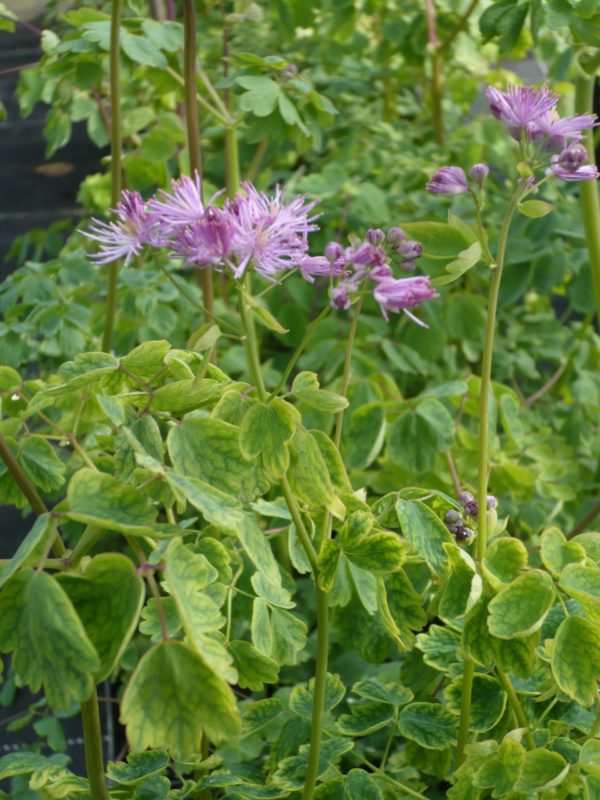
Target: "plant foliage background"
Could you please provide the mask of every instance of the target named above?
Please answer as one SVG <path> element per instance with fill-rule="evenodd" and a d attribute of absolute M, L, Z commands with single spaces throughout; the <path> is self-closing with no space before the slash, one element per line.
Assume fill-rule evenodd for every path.
<path fill-rule="evenodd" d="M 43 694 L 14 725 L 32 725 L 39 746 L 0 758 L 0 777 L 10 781 L 4 796 L 18 798 L 332 798 L 600 798 L 600 537 L 599 532 L 600 258 L 591 184 L 545 182 L 535 206 L 522 206 L 511 227 L 497 316 L 489 423 L 489 489 L 499 503 L 487 516 L 488 551 L 451 534 L 447 512 L 464 513 L 460 492 L 478 493 L 482 361 L 491 269 L 470 248 L 480 241 L 468 193 L 449 200 L 424 191 L 439 166 L 489 164 L 483 227 L 494 252 L 512 186 L 527 174 L 514 158 L 515 143 L 488 110 L 482 89 L 517 82 L 524 65 L 560 95 L 560 113 L 586 113 L 599 62 L 600 16 L 595 2 L 435 2 L 326 1 L 196 4 L 196 59 L 204 197 L 225 188 L 232 197 L 240 176 L 268 192 L 277 184 L 321 202 L 310 253 L 320 255 L 330 241 L 398 225 L 425 248 L 417 268 L 435 281 L 440 297 L 418 309 L 426 330 L 399 314 L 386 321 L 370 296 L 359 313 L 329 310 L 328 281 L 306 282 L 299 273 L 271 285 L 254 275 L 239 299 L 235 282 L 215 274 L 216 316 L 206 316 L 195 270 L 150 249 L 119 268 L 112 347 L 106 343 L 107 271 L 89 258 L 95 247 L 79 230 L 46 237 L 34 259 L 27 238 L 12 249 L 17 268 L 0 287 L 1 502 L 38 515 L 31 531 L 0 571 L 0 650 L 8 654 L 0 700 L 8 708 L 21 685 Z M 183 4 L 129 0 L 121 8 L 119 63 L 123 185 L 147 198 L 196 165 L 186 125 Z M 18 99 L 23 116 L 45 103 L 48 158 L 68 142 L 73 124 L 83 121 L 98 148 L 109 147 L 116 117 L 110 80 L 113 3 L 87 2 L 63 12 L 48 4 L 40 63 L 21 71 Z M 129 748 L 126 760 L 98 764 L 95 686 L 107 678 L 114 684 Z M 114 154 L 80 186 L 79 200 L 87 217 L 104 217 L 115 202 Z M 88 773 L 84 778 L 70 771 L 60 721 L 82 709 Z M 329 623 L 327 677 L 315 701 L 315 664 L 322 664 L 323 614 Z M 245 350 L 250 339 L 260 351 L 259 381 Z M 0 26 L 16 24 L 2 5 Z"/>

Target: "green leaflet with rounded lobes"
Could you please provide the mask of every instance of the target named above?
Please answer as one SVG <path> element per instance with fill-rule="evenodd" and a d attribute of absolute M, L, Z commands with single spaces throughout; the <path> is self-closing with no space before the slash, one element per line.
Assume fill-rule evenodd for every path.
<path fill-rule="evenodd" d="M 404 707 L 400 713 L 398 720 L 398 728 L 402 735 L 428 749 L 441 750 L 456 743 L 458 719 L 438 703 L 417 702 Z"/>
<path fill-rule="evenodd" d="M 85 467 L 73 475 L 67 489 L 68 515 L 71 519 L 87 524 L 135 535 L 153 535 L 154 531 L 152 525 L 156 520 L 157 510 L 146 495 L 133 486 L 123 484 L 113 476 Z"/>
<path fill-rule="evenodd" d="M 492 635 L 504 639 L 526 637 L 538 630 L 542 624 L 555 599 L 555 593 L 551 577 L 546 573 L 539 570 L 533 570 L 519 576 L 499 592 L 490 602 L 489 609 L 488 627 Z"/>
<path fill-rule="evenodd" d="M 248 409 L 243 418 L 240 427 L 240 448 L 243 455 L 249 459 L 253 459 L 260 455 L 268 477 L 272 480 L 280 479 L 287 471 L 289 464 L 289 453 L 287 447 L 301 419 L 299 412 L 290 404 L 276 397 L 271 403 L 255 403 Z"/>
<path fill-rule="evenodd" d="M 233 658 L 233 662 L 239 676 L 237 683 L 240 688 L 255 691 L 260 691 L 264 688 L 264 684 L 274 684 L 278 681 L 279 666 L 275 661 L 258 650 L 251 643 L 244 641 L 233 641 L 229 643 L 229 648 Z"/>
<path fill-rule="evenodd" d="M 373 573 L 391 573 L 399 569 L 405 561 L 408 543 L 396 534 L 384 532 L 370 533 L 357 544 L 350 546 L 344 546 L 344 552 L 350 561 L 363 569 Z"/>
<path fill-rule="evenodd" d="M 236 683 L 238 676 L 232 665 L 233 659 L 228 651 L 213 634 L 225 625 L 225 619 L 217 605 L 205 589 L 217 579 L 217 573 L 205 557 L 182 543 L 181 539 L 175 538 L 170 544 L 166 554 L 166 578 L 170 594 L 175 600 L 188 640 L 196 649 L 207 666 L 231 683 Z"/>
<path fill-rule="evenodd" d="M 448 622 L 464 616 L 477 601 L 481 595 L 482 589 L 482 580 L 477 572 L 474 561 L 466 551 L 454 544 L 445 543 L 443 546 L 448 554 L 450 573 L 444 584 L 439 597 L 439 615 L 444 621 Z"/>
<path fill-rule="evenodd" d="M 418 501 L 399 499 L 396 504 L 396 510 L 403 534 L 408 540 L 417 554 L 423 557 L 433 572 L 439 575 L 445 571 L 447 563 L 447 556 L 443 543 L 453 543 L 454 541 L 446 527 L 432 510 L 422 502 Z"/>
<path fill-rule="evenodd" d="M 255 474 L 256 464 L 242 455 L 239 442 L 240 431 L 237 427 L 221 420 L 208 418 L 185 418 L 178 426 L 171 428 L 166 442 L 174 469 L 181 474 L 199 479 L 246 502 L 251 501 L 261 490 L 256 484 Z"/>
<path fill-rule="evenodd" d="M 355 768 L 347 774 L 344 786 L 344 791 L 346 800 L 381 800 L 383 796 L 378 785 L 372 776 L 364 770 Z"/>
<path fill-rule="evenodd" d="M 561 755 L 541 748 L 537 748 L 525 754 L 522 764 L 520 775 L 514 786 L 516 791 L 529 792 L 543 792 L 559 785 L 569 770 L 569 765 Z"/>
<path fill-rule="evenodd" d="M 45 572 L 35 573 L 23 569 L 5 585 L 0 596 L 0 652 L 14 652 L 13 665 L 18 676 L 35 693 L 43 686 L 50 707 L 60 709 L 67 708 L 74 699 L 80 702 L 88 699 L 94 685 L 93 676 L 100 667 L 99 659 L 69 598 L 57 581 Z"/>
<path fill-rule="evenodd" d="M 298 427 L 290 446 L 290 457 L 289 480 L 291 485 L 299 500 L 310 508 L 317 509 L 326 508 L 337 518 L 342 520 L 345 515 L 345 506 L 336 494 L 325 462 L 320 449 L 311 432 Z"/>
<path fill-rule="evenodd" d="M 568 541 L 564 534 L 558 528 L 554 527 L 545 530 L 542 534 L 541 539 L 541 546 L 540 553 L 542 561 L 548 570 L 555 575 L 559 575 L 567 564 L 581 562 L 585 560 L 586 556 L 586 551 L 582 545 L 573 541 Z"/>
<path fill-rule="evenodd" d="M 243 734 L 246 735 L 256 732 L 276 718 L 283 712 L 284 707 L 281 701 L 275 698 L 266 698 L 249 704 L 244 707 L 242 714 Z"/>
<path fill-rule="evenodd" d="M 506 536 L 493 539 L 486 553 L 484 561 L 484 568 L 489 579 L 497 586 L 501 582 L 510 583 L 524 570 L 528 562 L 528 555 L 526 547 L 520 540 Z"/>
<path fill-rule="evenodd" d="M 582 617 L 576 615 L 565 618 L 559 627 L 553 642 L 551 662 L 552 673 L 560 689 L 582 706 L 590 708 L 598 698 L 598 679 L 600 679 L 600 629 L 597 625 Z"/>
<path fill-rule="evenodd" d="M 493 728 L 501 719 L 506 707 L 507 695 L 496 679 L 488 675 L 476 673 L 473 680 L 471 700 L 470 721 L 470 730 L 477 733 L 483 733 Z M 444 691 L 444 696 L 448 704 L 448 709 L 458 716 L 460 713 L 463 682 L 462 676 L 456 676 Z"/>
<path fill-rule="evenodd" d="M 301 685 L 297 685 L 293 687 L 289 697 L 289 707 L 292 712 L 308 719 L 311 719 L 314 699 L 314 678 L 310 680 L 308 687 Z M 324 708 L 325 712 L 330 711 L 341 703 L 346 693 L 346 689 L 339 675 L 335 674 L 327 673 L 325 685 Z"/>
<path fill-rule="evenodd" d="M 56 578 L 70 598 L 77 611 L 91 642 L 100 656 L 100 669 L 94 673 L 97 684 L 107 678 L 115 668 L 137 625 L 144 598 L 144 585 L 133 564 L 126 556 L 116 553 L 107 553 L 96 556 L 84 565 L 81 574 L 61 573 Z"/>
<path fill-rule="evenodd" d="M 216 743 L 233 737 L 239 732 L 241 724 L 233 693 L 224 681 L 205 665 L 200 656 L 184 643 L 171 641 L 157 644 L 143 655 L 128 683 L 121 706 L 121 718 L 126 727 L 127 738 L 132 751 L 140 751 L 150 747 L 163 748 L 176 757 L 188 755 L 199 751 L 202 734 L 205 733 L 209 740 Z"/>
<path fill-rule="evenodd" d="M 166 769 L 169 763 L 169 757 L 166 751 L 160 750 L 152 750 L 139 753 L 130 753 L 127 758 L 127 762 L 121 761 L 107 763 L 107 775 L 111 780 L 124 785 L 134 785 Z"/>

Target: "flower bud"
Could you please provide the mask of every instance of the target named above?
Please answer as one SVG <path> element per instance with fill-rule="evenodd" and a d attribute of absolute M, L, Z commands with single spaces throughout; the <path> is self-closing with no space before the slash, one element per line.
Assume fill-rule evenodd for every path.
<path fill-rule="evenodd" d="M 469 188 L 465 174 L 462 168 L 453 166 L 440 168 L 431 178 L 426 187 L 428 192 L 442 195 L 451 196 L 466 192 Z"/>
<path fill-rule="evenodd" d="M 389 244 L 393 247 L 397 246 L 402 242 L 406 240 L 406 235 L 402 229 L 398 226 L 394 226 L 389 229 L 387 236 L 387 240 Z"/>
<path fill-rule="evenodd" d="M 462 515 L 456 509 L 451 509 L 446 512 L 444 519 L 445 523 L 449 526 L 453 526 L 462 520 Z"/>
<path fill-rule="evenodd" d="M 422 256 L 423 250 L 423 246 L 420 242 L 412 240 L 405 240 L 393 248 L 404 260 L 412 261 Z"/>
<path fill-rule="evenodd" d="M 382 244 L 385 239 L 385 233 L 380 229 L 368 229 L 366 234 L 366 238 L 369 243 L 376 246 Z"/>
<path fill-rule="evenodd" d="M 495 509 L 498 505 L 498 501 L 496 497 L 491 495 L 487 495 L 486 505 L 488 510 Z"/>
<path fill-rule="evenodd" d="M 331 292 L 331 306 L 340 310 L 346 310 L 351 307 L 351 303 L 345 288 L 340 286 L 341 287 L 334 287 Z"/>
<path fill-rule="evenodd" d="M 489 173 L 489 167 L 484 163 L 478 163 L 473 165 L 470 171 L 470 175 L 472 179 L 478 186 L 482 186 Z"/>
<path fill-rule="evenodd" d="M 575 170 L 586 164 L 589 160 L 587 149 L 581 143 L 573 143 L 568 147 L 559 155 L 557 160 L 560 167 L 569 170 Z"/>
<path fill-rule="evenodd" d="M 467 527 L 463 527 L 458 531 L 456 532 L 455 537 L 458 542 L 469 542 L 474 539 L 475 533 L 473 529 Z"/>
<path fill-rule="evenodd" d="M 330 242 L 325 248 L 325 257 L 331 262 L 333 262 L 340 258 L 344 256 L 344 249 L 339 243 L 335 242 Z"/>

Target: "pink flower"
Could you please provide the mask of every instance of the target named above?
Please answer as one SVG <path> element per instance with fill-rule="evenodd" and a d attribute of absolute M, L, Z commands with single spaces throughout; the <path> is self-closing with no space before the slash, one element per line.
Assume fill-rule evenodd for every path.
<path fill-rule="evenodd" d="M 589 114 L 569 116 L 561 119 L 554 109 L 540 116 L 530 125 L 531 136 L 535 139 L 546 137 L 548 149 L 561 149 L 566 147 L 569 139 L 580 141 L 583 137 L 582 131 L 595 127 L 598 123 L 594 115 Z"/>
<path fill-rule="evenodd" d="M 507 92 L 503 92 L 491 86 L 487 87 L 486 94 L 490 103 L 492 114 L 506 125 L 513 136 L 518 139 L 523 129 L 529 132 L 532 125 L 555 107 L 559 99 L 558 95 L 552 93 L 545 87 L 539 90 L 529 87 L 521 87 L 510 85 Z"/>
<path fill-rule="evenodd" d="M 104 222 L 93 218 L 89 231 L 82 231 L 83 235 L 90 239 L 100 243 L 99 252 L 90 257 L 99 264 L 106 264 L 124 258 L 126 265 L 130 263 L 132 257 L 139 254 L 146 244 L 156 244 L 156 224 L 143 199 L 139 193 L 124 190 L 116 209 L 111 211 L 118 216 L 118 221 Z"/>
<path fill-rule="evenodd" d="M 417 306 L 427 300 L 434 299 L 439 295 L 432 286 L 428 277 L 424 276 L 417 276 L 400 279 L 385 279 L 378 283 L 373 293 L 375 300 L 379 303 L 383 316 L 387 320 L 389 311 L 396 312 L 404 311 L 414 321 L 422 327 L 428 327 L 408 310 Z"/>
<path fill-rule="evenodd" d="M 194 179 L 184 175 L 177 180 L 173 180 L 171 186 L 171 194 L 164 190 L 160 190 L 157 198 L 153 198 L 149 204 L 149 208 L 163 229 L 170 231 L 181 226 L 192 224 L 203 217 L 205 209 L 202 200 L 201 180 L 199 175 L 196 171 Z"/>
<path fill-rule="evenodd" d="M 450 196 L 456 195 L 468 191 L 469 187 L 465 174 L 462 168 L 453 166 L 439 168 L 429 181 L 426 188 L 428 192 Z"/>
<path fill-rule="evenodd" d="M 308 233 L 319 229 L 315 222 L 319 215 L 310 215 L 317 203 L 307 201 L 306 197 L 297 197 L 286 203 L 278 186 L 272 196 L 259 192 L 249 182 L 242 185 L 245 193 L 228 202 L 226 209 L 232 221 L 233 235 L 232 248 L 236 262 L 234 276 L 240 278 L 251 263 L 258 273 L 268 280 L 272 280 L 282 272 L 300 266 L 308 251 Z"/>

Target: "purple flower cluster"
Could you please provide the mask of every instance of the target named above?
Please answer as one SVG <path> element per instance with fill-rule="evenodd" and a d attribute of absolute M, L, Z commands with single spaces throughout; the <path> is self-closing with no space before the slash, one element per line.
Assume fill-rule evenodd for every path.
<path fill-rule="evenodd" d="M 444 519 L 446 526 L 459 542 L 470 542 L 475 536 L 475 530 L 467 525 L 475 523 L 478 517 L 479 509 L 478 503 L 470 492 L 462 492 L 458 498 L 459 502 L 463 509 L 462 513 L 455 509 L 451 509 L 446 512 Z M 498 503 L 496 497 L 488 494 L 486 505 L 488 511 L 497 507 Z"/>
<path fill-rule="evenodd" d="M 349 247 L 344 247 L 337 242 L 329 242 L 322 257 L 306 257 L 301 264 L 301 270 L 306 280 L 313 282 L 316 276 L 327 276 L 331 279 L 330 297 L 332 306 L 342 310 L 348 309 L 355 298 L 370 289 L 386 320 L 389 312 L 404 312 L 419 325 L 426 327 L 410 310 L 425 301 L 436 298 L 437 294 L 427 276 L 416 276 L 405 278 L 394 278 L 394 265 L 407 273 L 415 270 L 415 261 L 424 253 L 421 243 L 409 239 L 401 228 L 394 226 L 386 233 L 379 229 L 368 229 L 364 240 L 351 238 Z"/>
<path fill-rule="evenodd" d="M 522 87 L 510 86 L 507 92 L 503 92 L 490 85 L 486 91 L 492 113 L 498 119 L 505 124 L 513 137 L 520 141 L 530 142 L 541 145 L 542 149 L 553 154 L 547 174 L 554 175 L 561 180 L 574 181 L 588 181 L 597 179 L 599 175 L 595 165 L 587 164 L 589 154 L 580 143 L 583 138 L 583 132 L 596 126 L 598 123 L 594 114 L 575 115 L 561 118 L 556 109 L 560 97 L 544 87 L 538 90 L 531 87 Z"/>
<path fill-rule="evenodd" d="M 589 157 L 586 149 L 581 143 L 583 132 L 598 125 L 595 115 L 585 114 L 560 118 L 556 110 L 559 97 L 545 88 L 537 90 L 532 87 L 509 86 L 507 93 L 489 85 L 486 92 L 493 115 L 506 125 L 511 135 L 521 143 L 534 145 L 537 151 L 533 160 L 539 160 L 540 156 L 547 166 L 546 175 L 567 181 L 589 181 L 597 179 L 600 175 L 595 165 L 587 163 Z M 437 170 L 428 183 L 426 188 L 430 193 L 452 196 L 469 191 L 471 187 L 462 168 L 455 166 L 445 166 Z M 490 170 L 485 164 L 475 164 L 470 171 L 470 176 L 476 190 L 481 188 Z"/>
<path fill-rule="evenodd" d="M 333 307 L 348 309 L 354 296 L 368 283 L 374 284 L 373 295 L 387 321 L 389 312 L 404 311 L 419 324 L 424 325 L 408 310 L 437 295 L 427 277 L 394 278 L 392 263 L 410 273 L 424 250 L 419 242 L 409 240 L 400 227 L 392 227 L 387 234 L 377 228 L 369 230 L 364 241 L 352 239 L 349 248 L 333 242 L 328 245 L 323 256 L 308 256 L 308 234 L 318 229 L 313 211 L 316 203 L 299 196 L 287 202 L 278 186 L 272 196 L 260 192 L 250 183 L 243 184 L 243 192 L 219 208 L 215 205 L 216 195 L 205 205 L 202 200 L 200 179 L 198 175 L 193 179 L 184 176 L 173 181 L 170 193 L 162 190 L 146 203 L 138 192 L 124 191 L 115 212 L 117 219 L 108 223 L 95 220 L 85 236 L 100 243 L 100 251 L 91 257 L 98 263 L 105 264 L 123 258 L 126 264 L 146 246 L 163 249 L 171 255 L 199 268 L 211 268 L 228 272 L 238 280 L 251 268 L 270 281 L 275 281 L 284 272 L 297 268 L 306 281 L 313 283 L 318 276 L 328 276 L 332 282 L 330 297 Z"/>
<path fill-rule="evenodd" d="M 248 269 L 254 269 L 268 280 L 274 280 L 280 273 L 301 266 L 308 250 L 308 234 L 318 229 L 313 212 L 316 203 L 307 201 L 306 197 L 297 197 L 286 203 L 279 187 L 271 196 L 256 190 L 251 184 L 243 184 L 244 193 L 226 202 L 222 210 L 214 205 L 215 195 L 206 206 L 202 201 L 199 176 L 194 180 L 185 176 L 173 182 L 171 192 L 161 191 L 147 203 L 137 192 L 124 192 L 116 210 L 117 220 L 108 223 L 95 220 L 86 236 L 100 243 L 100 251 L 92 257 L 102 265 L 125 257 L 126 264 L 147 245 L 165 249 L 172 255 L 200 268 L 213 268 L 223 271 L 228 270 L 238 280 Z"/>

